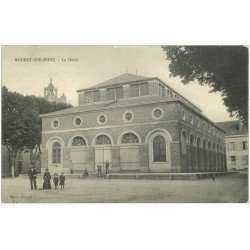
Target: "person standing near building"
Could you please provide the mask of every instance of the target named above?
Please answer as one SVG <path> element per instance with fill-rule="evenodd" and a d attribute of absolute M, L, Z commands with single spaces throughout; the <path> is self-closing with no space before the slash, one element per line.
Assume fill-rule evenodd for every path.
<path fill-rule="evenodd" d="M 215 182 L 215 173 L 212 173 L 212 182 Z"/>
<path fill-rule="evenodd" d="M 56 172 L 54 175 L 53 182 L 56 190 L 57 188 L 58 190 L 58 186 L 59 180 L 58 175 Z"/>
<path fill-rule="evenodd" d="M 84 177 L 88 177 L 88 171 L 86 167 L 84 170 Z"/>
<path fill-rule="evenodd" d="M 102 176 L 102 166 L 100 162 L 97 166 L 98 174 L 98 178 L 101 178 Z"/>
<path fill-rule="evenodd" d="M 37 189 L 36 180 L 37 176 L 37 172 L 35 168 L 34 169 L 34 165 L 31 165 L 31 169 L 29 170 L 28 175 L 30 180 L 31 190 L 33 190 L 33 183 L 34 185 L 35 190 Z"/>
<path fill-rule="evenodd" d="M 44 179 L 43 188 L 44 189 L 51 189 L 51 184 L 50 179 L 51 181 L 51 176 L 47 168 L 46 167 L 45 172 L 43 178 Z"/>
<path fill-rule="evenodd" d="M 109 174 L 109 164 L 108 160 L 106 160 L 105 165 L 106 174 Z"/>
<path fill-rule="evenodd" d="M 63 171 L 60 176 L 60 180 L 59 184 L 61 187 L 61 189 L 64 189 L 65 181 L 65 177 Z"/>

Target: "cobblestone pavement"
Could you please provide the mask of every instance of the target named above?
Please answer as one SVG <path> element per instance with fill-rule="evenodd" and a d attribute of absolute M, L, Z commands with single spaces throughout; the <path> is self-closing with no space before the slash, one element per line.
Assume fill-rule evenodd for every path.
<path fill-rule="evenodd" d="M 30 190 L 29 179 L 14 178 L 16 179 L 6 178 L 2 179 L 2 202 L 7 203 L 15 202 L 20 203 L 89 203 L 93 202 L 102 203 L 126 203 L 162 203 L 179 203 L 183 202 L 208 203 L 225 203 L 229 202 L 238 203 L 243 203 L 248 201 L 248 173 L 238 173 L 230 175 L 217 177 L 214 183 L 211 179 L 207 179 L 196 181 L 172 180 L 139 180 L 105 179 L 70 179 L 66 180 L 66 185 L 64 190 L 59 189 L 43 190 Z M 42 180 L 38 180 L 38 188 L 42 188 Z"/>

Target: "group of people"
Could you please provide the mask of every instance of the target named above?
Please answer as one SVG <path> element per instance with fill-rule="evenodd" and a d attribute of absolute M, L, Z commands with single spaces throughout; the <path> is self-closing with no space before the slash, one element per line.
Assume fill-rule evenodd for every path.
<path fill-rule="evenodd" d="M 31 188 L 31 190 L 35 189 L 35 190 L 37 189 L 37 185 L 36 181 L 37 177 L 37 172 L 33 165 L 32 165 L 30 170 L 28 174 L 30 182 Z M 66 180 L 64 173 L 60 173 L 62 174 L 58 177 L 58 175 L 59 174 L 55 173 L 53 179 L 53 181 L 55 189 L 58 189 L 58 183 L 61 187 L 61 189 L 64 189 L 65 183 L 65 178 Z M 51 186 L 51 175 L 46 167 L 45 172 L 43 178 L 44 182 L 43 183 L 43 187 L 40 189 L 42 190 L 49 189 L 53 188 Z"/>
<path fill-rule="evenodd" d="M 105 169 L 103 169 L 101 164 L 100 162 L 97 166 L 98 178 L 101 178 L 106 174 L 104 173 L 109 174 L 109 163 L 106 159 L 105 165 Z"/>
<path fill-rule="evenodd" d="M 30 181 L 31 189 L 37 189 L 37 185 L 36 181 L 37 177 L 37 172 L 33 165 L 32 164 L 30 171 L 29 169 L 28 176 Z M 61 189 L 64 189 L 65 181 L 66 178 L 65 177 L 64 173 L 61 173 L 61 175 L 59 177 L 57 173 L 55 173 L 53 178 L 54 188 L 57 189 L 58 189 L 58 183 L 61 187 Z M 43 187 L 40 189 L 42 190 L 49 189 L 53 188 L 51 186 L 51 175 L 47 168 L 46 167 L 45 172 L 43 178 L 44 182 L 43 183 Z M 98 164 L 97 167 L 98 178 L 101 178 L 106 175 L 104 174 L 109 174 L 109 166 L 110 166 L 108 161 L 106 161 L 104 165 L 105 168 L 103 170 L 101 163 Z M 88 177 L 88 170 L 85 168 L 83 173 L 84 177 Z"/>

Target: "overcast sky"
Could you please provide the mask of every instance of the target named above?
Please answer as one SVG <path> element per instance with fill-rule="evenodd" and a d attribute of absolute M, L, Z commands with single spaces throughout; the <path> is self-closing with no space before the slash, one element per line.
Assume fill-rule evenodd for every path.
<path fill-rule="evenodd" d="M 2 49 L 2 84 L 6 86 L 10 91 L 15 91 L 27 95 L 43 96 L 43 88 L 48 85 L 51 77 L 54 86 L 58 88 L 58 96 L 65 94 L 68 100 L 73 106 L 77 106 L 77 94 L 76 90 L 89 87 L 99 83 L 118 76 L 126 72 L 126 66 L 128 69 L 128 73 L 136 74 L 149 77 L 158 77 L 192 102 L 200 108 L 206 116 L 216 122 L 228 120 L 235 120 L 235 118 L 230 118 L 222 101 L 220 93 L 209 93 L 209 87 L 205 86 L 200 86 L 196 83 L 191 83 L 187 85 L 183 85 L 179 78 L 169 78 L 168 62 L 165 59 L 165 55 L 159 46 L 120 46 L 116 47 L 110 46 L 7 46 Z M 55 58 L 55 62 L 16 62 L 14 58 Z M 68 58 L 74 58 L 78 61 L 67 61 Z M 66 61 L 62 62 L 63 57 Z"/>

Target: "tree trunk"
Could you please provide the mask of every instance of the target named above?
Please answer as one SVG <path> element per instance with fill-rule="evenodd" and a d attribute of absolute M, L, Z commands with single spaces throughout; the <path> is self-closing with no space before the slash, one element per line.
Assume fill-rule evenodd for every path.
<path fill-rule="evenodd" d="M 11 175 L 13 179 L 15 176 L 15 157 L 13 153 L 12 160 L 11 171 Z"/>

